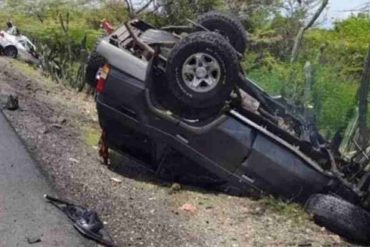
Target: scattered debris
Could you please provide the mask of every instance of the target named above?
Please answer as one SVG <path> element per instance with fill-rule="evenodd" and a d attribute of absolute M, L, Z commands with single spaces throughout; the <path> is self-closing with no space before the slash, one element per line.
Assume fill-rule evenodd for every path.
<path fill-rule="evenodd" d="M 183 205 L 178 209 L 180 210 L 188 212 L 194 214 L 196 212 L 197 208 L 193 205 L 189 203 L 187 203 Z"/>
<path fill-rule="evenodd" d="M 48 195 L 44 195 L 45 199 L 46 199 L 53 205 L 66 214 L 69 219 L 74 223 L 73 226 L 84 236 L 95 241 L 101 245 L 109 247 L 113 247 L 114 245 L 113 241 L 108 232 L 104 230 L 104 226 L 103 222 L 99 219 L 98 214 L 94 211 L 85 208 L 81 206 L 75 205 L 67 201 L 52 197 Z"/>
<path fill-rule="evenodd" d="M 51 126 L 50 124 L 50 128 L 55 129 L 62 129 L 62 125 L 58 124 L 52 124 Z"/>
<path fill-rule="evenodd" d="M 255 208 L 249 212 L 253 215 L 260 216 L 264 214 L 266 210 L 266 208 L 258 207 Z"/>
<path fill-rule="evenodd" d="M 69 158 L 69 160 L 70 162 L 79 164 L 80 163 L 79 160 L 78 160 L 74 158 Z"/>
<path fill-rule="evenodd" d="M 65 117 L 61 116 L 57 117 L 54 117 L 50 118 L 50 122 L 55 124 L 64 125 L 67 121 L 67 119 Z"/>
<path fill-rule="evenodd" d="M 111 176 L 111 180 L 114 182 L 118 183 L 122 183 L 123 181 L 123 180 L 118 178 L 112 177 Z"/>
<path fill-rule="evenodd" d="M 27 243 L 29 244 L 33 244 L 40 243 L 42 240 L 41 241 L 42 235 L 38 235 L 38 236 L 27 237 Z"/>
<path fill-rule="evenodd" d="M 52 124 L 46 128 L 43 133 L 44 134 L 48 134 L 52 132 L 57 131 L 63 128 L 63 126 L 59 124 Z"/>
<path fill-rule="evenodd" d="M 169 194 L 174 194 L 178 192 L 182 189 L 181 184 L 177 183 L 173 183 L 170 188 Z"/>
<path fill-rule="evenodd" d="M 14 111 L 17 110 L 19 107 L 19 101 L 17 96 L 13 95 L 9 95 L 5 107 L 8 110 Z"/>
<path fill-rule="evenodd" d="M 298 247 L 311 247 L 312 245 L 311 241 L 309 240 L 305 240 L 307 241 L 303 241 L 303 242 L 298 244 Z"/>

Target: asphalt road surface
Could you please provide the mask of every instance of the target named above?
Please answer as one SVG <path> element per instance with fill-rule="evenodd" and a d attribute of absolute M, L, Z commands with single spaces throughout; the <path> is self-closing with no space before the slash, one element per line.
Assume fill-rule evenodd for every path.
<path fill-rule="evenodd" d="M 84 239 L 73 227 L 64 214 L 45 201 L 42 195 L 47 194 L 55 195 L 56 193 L 30 156 L 23 144 L 10 126 L 0 110 L 0 247 L 45 246 L 45 247 L 62 246 L 74 247 L 85 246 L 92 246 L 91 242 Z M 33 244 L 29 243 L 37 240 L 41 238 L 41 242 Z"/>

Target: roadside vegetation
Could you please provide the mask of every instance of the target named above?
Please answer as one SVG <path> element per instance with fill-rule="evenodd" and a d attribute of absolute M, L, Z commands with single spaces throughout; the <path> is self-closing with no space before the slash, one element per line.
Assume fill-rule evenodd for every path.
<path fill-rule="evenodd" d="M 271 0 L 267 1 L 253 0 L 244 1 L 232 0 L 207 0 L 191 1 L 185 0 L 135 1 L 139 4 L 134 4 L 130 1 L 110 0 L 103 1 L 85 0 L 41 0 L 37 1 L 19 0 L 8 0 L 0 13 L 0 22 L 5 24 L 7 20 L 13 21 L 23 33 L 31 37 L 37 44 L 43 56 L 43 66 L 46 74 L 58 83 L 63 83 L 81 91 L 85 88 L 83 71 L 89 53 L 94 47 L 97 40 L 102 34 L 100 27 L 101 20 L 105 18 L 116 26 L 132 17 L 140 17 L 156 25 L 186 24 L 186 19 L 196 19 L 197 14 L 214 9 L 230 12 L 240 17 L 249 33 L 249 45 L 243 64 L 248 76 L 255 80 L 270 93 L 283 95 L 292 103 L 299 106 L 312 105 L 316 123 L 323 134 L 330 139 L 339 130 L 343 132 L 355 114 L 357 103 L 357 91 L 360 84 L 366 52 L 368 47 L 370 26 L 370 17 L 366 14 L 361 14 L 336 23 L 332 29 L 319 29 L 320 19 L 305 32 L 296 55 L 292 58 L 292 51 L 298 33 L 313 14 L 311 9 L 316 9 L 326 1 L 319 0 L 301 1 L 289 0 Z M 309 95 L 304 95 L 307 76 L 304 66 L 309 66 L 313 78 L 309 86 Z"/>
<path fill-rule="evenodd" d="M 326 0 L 308 0 L 301 4 L 296 0 L 224 0 L 177 0 L 139 1 L 138 6 L 127 0 L 8 0 L 0 11 L 0 24 L 10 20 L 19 28 L 22 33 L 30 37 L 37 45 L 43 57 L 42 68 L 45 77 L 49 77 L 50 81 L 70 87 L 80 92 L 86 89 L 84 78 L 84 71 L 88 57 L 102 33 L 100 26 L 102 20 L 107 18 L 115 27 L 133 17 L 140 17 L 157 26 L 180 24 L 187 24 L 187 19 L 195 20 L 198 14 L 214 9 L 229 12 L 240 17 L 249 35 L 248 49 L 241 64 L 248 75 L 272 95 L 283 95 L 289 102 L 301 108 L 311 106 L 317 125 L 324 136 L 330 139 L 339 131 L 344 134 L 346 128 L 356 115 L 358 103 L 358 91 L 363 79 L 364 63 L 369 45 L 370 17 L 364 13 L 336 23 L 332 29 L 321 29 L 319 20 L 302 34 L 302 39 L 295 53 L 294 49 L 298 34 L 313 14 L 311 10 L 319 8 Z M 289 229 L 296 229 L 299 233 L 305 228 L 309 217 L 299 205 L 289 205 L 277 199 L 266 198 L 245 207 L 257 208 L 249 213 L 256 214 L 256 222 L 260 221 L 261 215 L 266 216 L 266 221 L 262 221 L 260 228 L 264 228 L 267 222 L 271 222 L 271 228 L 275 228 L 274 222 L 278 221 L 285 226 L 285 220 L 289 218 Z M 83 143 L 90 147 L 95 147 L 99 137 L 96 126 L 82 128 Z M 220 222 L 216 221 L 217 225 L 223 225 L 224 210 L 221 206 L 215 210 L 207 204 L 208 197 L 204 196 L 206 203 L 195 200 L 194 204 L 209 211 L 210 219 L 214 218 L 214 212 L 220 212 Z M 73 170 L 81 166 L 81 174 L 85 174 L 87 161 L 82 162 L 86 157 L 79 158 L 79 154 L 76 150 L 72 158 L 68 157 L 69 162 L 74 162 Z M 177 208 L 192 198 L 203 197 L 190 191 L 182 198 L 182 193 L 177 194 L 173 208 Z M 220 202 L 215 199 L 214 205 L 243 203 L 236 198 L 231 199 L 222 194 Z M 61 101 L 67 101 L 76 95 L 68 92 L 69 99 L 57 94 L 53 95 Z M 144 193 L 143 205 L 152 194 L 146 195 L 146 189 L 152 193 L 152 188 L 141 189 Z M 126 192 L 125 185 L 113 184 L 122 182 L 110 181 L 113 175 L 109 174 L 106 179 L 117 187 L 122 186 Z M 272 214 L 263 212 L 265 208 L 278 215 L 277 220 L 268 218 Z M 30 68 L 16 62 L 16 67 L 23 71 Z M 208 219 L 205 224 L 199 215 L 199 227 L 203 228 L 203 224 L 209 225 Z M 317 228 L 309 234 L 320 234 L 325 234 Z M 62 112 L 59 108 L 74 108 L 62 103 L 57 109 Z M 118 228 L 117 234 L 123 234 L 125 230 Z M 229 229 L 234 228 L 233 224 L 240 224 L 231 221 Z M 71 179 L 70 183 L 78 183 L 76 179 Z M 57 171 L 55 177 L 64 173 Z M 163 188 L 160 192 L 167 198 Z M 137 222 L 138 227 L 143 226 L 142 222 Z M 275 245 L 284 245 L 274 240 Z M 52 141 L 64 139 L 60 136 Z M 101 168 L 95 160 L 94 166 Z M 121 208 L 117 208 L 115 212 L 122 212 Z M 79 184 L 84 190 L 86 184 Z M 106 183 L 102 184 L 101 188 L 106 188 Z M 89 199 L 91 204 L 97 201 Z M 160 205 L 155 210 L 162 210 Z M 80 115 L 74 114 L 70 119 Z M 122 201 L 128 200 L 122 196 Z"/>

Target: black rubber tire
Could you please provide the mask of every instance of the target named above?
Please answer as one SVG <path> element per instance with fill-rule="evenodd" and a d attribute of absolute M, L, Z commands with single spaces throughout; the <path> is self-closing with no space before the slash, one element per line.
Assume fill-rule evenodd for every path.
<path fill-rule="evenodd" d="M 106 63 L 106 59 L 97 53 L 96 52 L 92 52 L 89 57 L 89 60 L 86 69 L 85 75 L 86 81 L 91 87 L 95 88 L 97 83 L 96 76 L 97 73 L 100 67 L 101 67 Z"/>
<path fill-rule="evenodd" d="M 305 206 L 307 211 L 312 215 L 315 222 L 320 225 L 325 227 L 329 230 L 353 242 L 360 244 L 370 244 L 370 214 L 362 208 L 337 197 L 331 195 L 317 194 L 310 197 Z"/>
<path fill-rule="evenodd" d="M 186 111 L 190 112 L 205 109 L 211 109 L 215 112 L 215 108 L 221 108 L 230 97 L 231 92 L 234 88 L 236 76 L 238 73 L 238 60 L 236 52 L 230 44 L 219 34 L 210 32 L 197 32 L 189 35 L 176 44 L 176 45 L 172 50 L 168 58 L 166 70 L 167 87 L 170 94 L 176 98 L 183 107 L 181 107 L 181 111 Z M 186 60 L 192 55 L 200 52 L 211 56 L 220 64 L 220 78 L 217 85 L 212 89 L 210 91 L 201 93 L 193 90 L 187 86 L 182 77 L 182 68 Z"/>
<path fill-rule="evenodd" d="M 224 36 L 230 43 L 239 53 L 244 54 L 247 46 L 247 34 L 242 24 L 239 19 L 230 16 L 216 11 L 211 11 L 199 16 L 196 22 L 200 25 L 208 29 L 209 31 L 216 32 Z"/>
<path fill-rule="evenodd" d="M 9 47 L 5 47 L 4 52 L 3 50 L 4 55 L 8 57 L 15 58 L 18 56 L 18 51 L 16 47 L 12 46 L 7 46 Z"/>

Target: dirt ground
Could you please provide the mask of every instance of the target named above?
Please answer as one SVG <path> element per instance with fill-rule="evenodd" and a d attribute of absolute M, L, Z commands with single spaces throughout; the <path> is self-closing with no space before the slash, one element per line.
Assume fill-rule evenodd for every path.
<path fill-rule="evenodd" d="M 30 66 L 16 61 L 0 58 L 0 103 L 9 93 L 17 94 L 19 98 L 20 110 L 4 112 L 28 147 L 46 175 L 53 183 L 63 197 L 97 210 L 118 246 L 167 246 L 171 247 L 196 246 L 349 246 L 343 240 L 312 223 L 302 209 L 296 205 L 288 205 L 275 199 L 267 198 L 256 201 L 248 198 L 233 197 L 183 186 L 175 186 L 159 181 L 135 162 L 125 157 L 115 157 L 115 164 L 118 172 L 113 172 L 102 164 L 97 151 L 97 145 L 100 132 L 93 99 L 50 81 Z"/>

